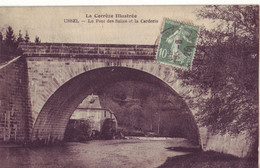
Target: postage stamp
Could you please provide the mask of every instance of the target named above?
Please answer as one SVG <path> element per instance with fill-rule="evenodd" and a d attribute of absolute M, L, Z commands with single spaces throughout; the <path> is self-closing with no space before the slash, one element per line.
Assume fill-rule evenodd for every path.
<path fill-rule="evenodd" d="M 187 70 L 191 69 L 192 63 L 194 56 L 196 47 L 197 39 L 199 32 L 200 28 L 197 26 L 192 25 L 172 20 L 168 19 L 165 19 L 164 22 L 161 34 L 161 36 L 156 56 L 156 61 L 160 62 L 173 65 Z"/>

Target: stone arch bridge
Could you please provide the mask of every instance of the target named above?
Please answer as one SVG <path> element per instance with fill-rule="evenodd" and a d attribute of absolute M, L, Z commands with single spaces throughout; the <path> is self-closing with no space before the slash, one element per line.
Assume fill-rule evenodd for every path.
<path fill-rule="evenodd" d="M 172 136 L 177 135 L 188 139 L 200 145 L 206 144 L 205 139 L 207 139 L 203 132 L 199 133 L 199 129 L 193 116 L 196 112 L 189 109 L 185 101 L 180 95 L 189 94 L 193 89 L 181 87 L 181 81 L 176 78 L 175 68 L 169 65 L 161 64 L 155 61 L 156 50 L 157 46 L 151 45 L 127 45 L 105 44 L 73 44 L 51 43 L 23 43 L 19 46 L 23 52 L 22 56 L 0 69 L 0 98 L 1 126 L 0 139 L 7 141 L 15 141 L 19 142 L 32 141 L 40 141 L 46 143 L 50 143 L 62 140 L 66 126 L 70 117 L 79 104 L 90 94 L 99 94 L 102 100 L 101 103 L 104 107 L 112 110 L 118 118 L 119 123 L 123 112 L 119 113 L 119 107 L 126 105 L 123 103 L 138 100 L 140 107 L 145 108 L 142 103 L 142 98 L 151 102 L 145 107 L 155 104 L 160 100 L 158 97 L 164 97 L 162 101 L 167 102 L 162 105 L 165 112 L 160 114 L 159 120 L 160 124 L 159 128 L 164 130 L 166 136 Z M 156 93 L 161 93 L 160 96 L 156 96 Z M 151 96 L 156 97 L 150 101 Z M 155 106 L 152 108 L 157 108 L 157 115 L 159 109 Z M 144 119 L 148 114 L 143 114 Z"/>

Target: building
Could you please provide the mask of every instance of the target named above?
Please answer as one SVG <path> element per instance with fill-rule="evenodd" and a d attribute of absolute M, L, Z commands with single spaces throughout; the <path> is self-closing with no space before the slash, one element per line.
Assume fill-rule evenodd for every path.
<path fill-rule="evenodd" d="M 111 110 L 107 109 L 101 107 L 99 99 L 100 98 L 96 95 L 89 95 L 82 101 L 72 115 L 70 119 L 77 120 L 89 120 L 90 122 L 91 130 L 95 130 L 101 132 L 103 124 L 104 121 L 108 118 L 113 119 L 116 123 L 117 126 L 117 122 L 116 118 Z"/>

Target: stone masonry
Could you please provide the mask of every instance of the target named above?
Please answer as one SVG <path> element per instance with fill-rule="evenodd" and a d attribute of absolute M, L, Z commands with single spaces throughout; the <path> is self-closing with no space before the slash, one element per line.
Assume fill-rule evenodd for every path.
<path fill-rule="evenodd" d="M 24 143 L 30 141 L 30 134 L 32 130 L 32 120 L 29 102 L 28 91 L 28 85 L 27 66 L 26 61 L 23 57 L 18 60 L 0 69 L 0 141 L 11 142 Z"/>
<path fill-rule="evenodd" d="M 84 44 L 80 44 L 44 43 L 40 44 L 30 43 L 23 43 L 19 46 L 23 51 L 23 56 L 14 62 L 0 69 L 0 141 L 8 141 L 25 142 L 29 140 L 33 141 L 40 140 L 46 143 L 62 140 L 66 125 L 72 112 L 83 99 L 89 94 L 93 93 L 106 84 L 104 80 L 109 83 L 117 82 L 117 79 L 124 80 L 132 79 L 130 80 L 150 81 L 154 84 L 158 83 L 165 88 L 171 90 L 172 94 L 179 95 L 188 94 L 192 93 L 192 88 L 185 88 L 181 86 L 181 81 L 176 80 L 175 68 L 171 66 L 157 63 L 155 60 L 155 55 L 157 46 L 149 45 Z M 239 156 L 246 156 L 249 151 L 249 144 L 243 138 L 239 138 L 217 135 L 211 135 L 206 128 L 198 128 L 193 116 L 197 112 L 193 110 L 188 112 L 189 119 L 185 122 L 190 123 L 196 134 L 200 135 L 200 143 L 205 150 L 214 150 Z M 236 144 L 240 144 L 241 148 L 237 148 Z"/>

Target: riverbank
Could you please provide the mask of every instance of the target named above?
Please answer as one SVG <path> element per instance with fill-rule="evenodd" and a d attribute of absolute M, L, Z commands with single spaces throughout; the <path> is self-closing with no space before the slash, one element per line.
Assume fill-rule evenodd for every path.
<path fill-rule="evenodd" d="M 210 151 L 206 151 L 208 152 L 198 152 L 190 154 L 179 156 L 172 157 L 168 158 L 164 164 L 158 167 L 159 168 L 257 168 L 258 166 L 258 162 L 256 158 L 255 159 L 249 158 L 245 159 L 239 158 L 231 155 Z"/>
<path fill-rule="evenodd" d="M 0 148 L 20 148 L 25 147 L 25 144 L 19 144 L 11 142 L 0 142 Z"/>

